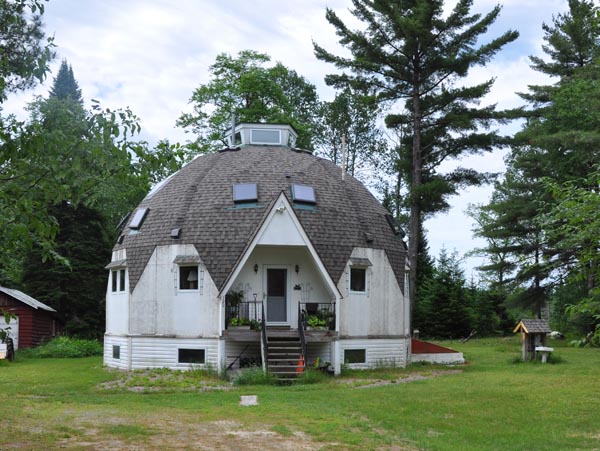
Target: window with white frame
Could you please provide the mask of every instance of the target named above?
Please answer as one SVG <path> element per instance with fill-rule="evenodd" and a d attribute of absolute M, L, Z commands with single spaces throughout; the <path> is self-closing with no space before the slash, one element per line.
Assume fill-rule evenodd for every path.
<path fill-rule="evenodd" d="M 111 292 L 125 292 L 126 276 L 126 268 L 121 269 L 117 269 L 111 270 Z"/>
<path fill-rule="evenodd" d="M 367 293 L 367 267 L 359 267 L 351 266 L 350 269 L 350 291 L 357 293 Z"/>
<path fill-rule="evenodd" d="M 203 273 L 200 269 L 199 265 L 179 265 L 179 290 L 199 290 L 202 285 L 202 279 Z"/>
<path fill-rule="evenodd" d="M 366 363 L 366 349 L 344 349 L 344 364 L 362 364 Z"/>

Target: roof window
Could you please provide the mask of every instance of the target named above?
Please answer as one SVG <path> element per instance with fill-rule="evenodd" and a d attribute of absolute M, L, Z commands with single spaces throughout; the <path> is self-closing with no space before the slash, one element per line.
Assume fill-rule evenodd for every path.
<path fill-rule="evenodd" d="M 313 187 L 308 185 L 292 184 L 291 187 L 292 198 L 294 202 L 297 202 L 309 204 L 316 204 L 315 191 Z"/>
<path fill-rule="evenodd" d="M 138 209 L 137 209 L 130 223 L 129 228 L 135 230 L 139 229 L 142 225 L 149 210 L 149 208 L 140 208 Z"/>
<path fill-rule="evenodd" d="M 281 131 L 274 129 L 251 129 L 251 144 L 271 144 L 280 145 L 282 140 L 281 137 Z"/>
<path fill-rule="evenodd" d="M 256 202 L 258 198 L 257 193 L 257 183 L 241 183 L 239 184 L 233 184 L 233 200 L 235 203 L 250 202 Z"/>

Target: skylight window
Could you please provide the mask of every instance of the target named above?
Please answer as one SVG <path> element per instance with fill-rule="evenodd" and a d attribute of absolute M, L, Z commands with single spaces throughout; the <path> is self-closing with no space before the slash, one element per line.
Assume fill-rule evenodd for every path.
<path fill-rule="evenodd" d="M 316 204 L 315 190 L 312 186 L 295 184 L 292 184 L 291 189 L 292 195 L 292 199 L 296 202 L 311 204 Z"/>
<path fill-rule="evenodd" d="M 257 193 L 257 183 L 241 183 L 239 184 L 233 184 L 233 200 L 235 203 L 250 202 L 256 202 L 258 198 Z"/>
<path fill-rule="evenodd" d="M 135 230 L 139 229 L 142 225 L 149 210 L 148 208 L 141 208 L 137 210 L 136 211 L 130 223 L 129 228 Z"/>

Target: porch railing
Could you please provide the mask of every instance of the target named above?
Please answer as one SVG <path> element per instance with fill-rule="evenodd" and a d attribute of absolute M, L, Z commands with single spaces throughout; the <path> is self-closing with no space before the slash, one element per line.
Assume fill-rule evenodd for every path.
<path fill-rule="evenodd" d="M 304 315 L 301 309 L 301 304 L 298 304 L 298 329 L 301 346 L 301 349 L 303 360 L 306 364 L 307 353 L 307 349 L 305 333 L 304 324 Z"/>
<path fill-rule="evenodd" d="M 226 329 L 233 326 L 250 326 L 254 330 L 260 330 L 260 326 L 263 322 L 264 314 L 264 307 L 262 301 L 251 301 L 247 302 L 240 302 L 234 305 L 226 305 L 226 316 L 225 327 Z"/>
<path fill-rule="evenodd" d="M 265 321 L 261 321 L 260 331 L 261 333 L 261 352 L 262 368 L 265 375 L 268 371 L 268 340 L 267 336 L 266 323 Z M 264 305 L 261 301 L 261 312 L 262 318 L 265 318 Z"/>
<path fill-rule="evenodd" d="M 298 327 L 306 330 L 307 327 L 318 330 L 335 330 L 336 318 L 336 304 L 332 303 L 299 303 L 299 316 L 302 320 Z"/>

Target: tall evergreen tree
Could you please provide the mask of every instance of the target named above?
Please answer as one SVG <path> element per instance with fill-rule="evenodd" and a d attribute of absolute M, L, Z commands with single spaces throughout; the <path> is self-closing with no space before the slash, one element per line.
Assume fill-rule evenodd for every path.
<path fill-rule="evenodd" d="M 490 150 L 504 141 L 494 132 L 479 131 L 480 127 L 487 128 L 494 121 L 505 117 L 492 106 L 482 107 L 477 105 L 479 100 L 489 92 L 493 80 L 470 86 L 460 86 L 457 82 L 468 75 L 469 69 L 486 64 L 504 45 L 516 39 L 519 34 L 515 31 L 509 31 L 485 44 L 480 44 L 479 40 L 496 20 L 500 12 L 499 5 L 484 16 L 470 13 L 473 0 L 459 0 L 449 15 L 444 16 L 442 0 L 413 0 L 405 2 L 392 2 L 385 0 L 353 0 L 352 14 L 366 26 L 364 30 L 352 30 L 331 10 L 327 9 L 326 18 L 334 26 L 342 44 L 351 52 L 351 57 L 336 56 L 317 44 L 314 45 L 317 57 L 350 72 L 339 75 L 329 75 L 325 81 L 336 86 L 349 85 L 373 90 L 380 101 L 394 104 L 401 99 L 405 100 L 403 114 L 388 114 L 386 122 L 389 127 L 403 129 L 406 135 L 397 170 L 406 172 L 403 178 L 409 185 L 410 218 L 409 229 L 409 246 L 411 302 L 414 298 L 418 266 L 418 238 L 424 214 L 438 212 L 448 207 L 446 199 L 462 186 L 479 184 L 488 179 L 485 175 L 469 169 L 459 168 L 446 174 L 436 172 L 443 161 Z"/>
<path fill-rule="evenodd" d="M 83 98 L 78 83 L 75 79 L 72 68 L 64 58 L 57 74 L 57 75 L 54 79 L 53 85 L 50 90 L 49 94 L 50 98 L 55 97 L 62 100 L 69 99 L 83 106 Z"/>

